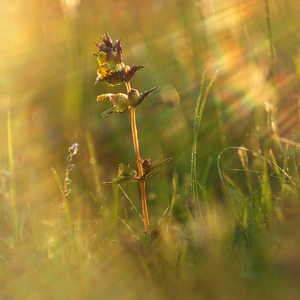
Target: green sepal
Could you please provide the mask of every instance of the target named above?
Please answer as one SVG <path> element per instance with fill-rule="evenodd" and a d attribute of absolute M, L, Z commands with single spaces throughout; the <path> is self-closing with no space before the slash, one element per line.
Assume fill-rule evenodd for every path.
<path fill-rule="evenodd" d="M 107 115 L 117 113 L 121 113 L 125 111 L 120 111 L 115 108 L 116 107 L 111 107 L 111 108 L 107 110 L 100 114 L 104 117 L 107 116 Z"/>
<path fill-rule="evenodd" d="M 105 182 L 102 184 L 116 184 L 134 182 L 139 182 L 139 178 L 136 171 L 131 168 L 130 167 L 123 164 L 120 164 L 119 166 L 118 175 L 117 179 L 114 180 L 110 182 Z"/>
<path fill-rule="evenodd" d="M 157 86 L 153 88 L 144 92 L 140 93 L 140 98 L 137 104 L 136 105 L 136 106 L 140 104 L 144 101 L 147 96 L 155 90 L 161 87 Z"/>
<path fill-rule="evenodd" d="M 124 72 L 123 79 L 125 82 L 129 82 L 137 71 L 146 67 L 143 65 L 134 65 L 134 63 L 131 67 L 126 70 L 126 72 Z"/>
<path fill-rule="evenodd" d="M 151 159 L 143 160 L 142 163 L 143 169 L 143 173 L 144 173 L 141 179 L 145 180 L 149 177 L 153 175 L 155 173 L 163 166 L 167 163 L 172 160 L 172 157 L 170 157 L 160 162 L 151 164 Z"/>

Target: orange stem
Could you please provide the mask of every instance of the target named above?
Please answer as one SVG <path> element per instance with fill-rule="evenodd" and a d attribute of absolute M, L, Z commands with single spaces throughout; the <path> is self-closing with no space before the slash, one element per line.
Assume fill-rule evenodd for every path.
<path fill-rule="evenodd" d="M 145 231 L 150 234 L 151 233 L 149 225 L 149 220 L 147 206 L 146 194 L 145 185 L 145 180 L 141 179 L 143 175 L 143 171 L 141 159 L 140 154 L 139 146 L 137 129 L 136 122 L 135 107 L 130 108 L 131 114 L 131 124 L 133 140 L 134 147 L 136 158 L 137 165 L 140 181 L 141 192 L 142 200 L 142 208 L 144 223 Z"/>

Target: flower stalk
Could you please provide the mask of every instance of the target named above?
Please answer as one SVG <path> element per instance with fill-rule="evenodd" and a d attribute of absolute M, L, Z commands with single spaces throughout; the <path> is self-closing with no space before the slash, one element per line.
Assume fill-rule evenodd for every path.
<path fill-rule="evenodd" d="M 136 123 L 136 116 L 135 112 L 136 110 L 134 106 L 132 109 L 131 107 L 131 125 L 133 141 L 136 158 L 137 165 L 139 177 L 141 191 L 142 201 L 142 210 L 144 222 L 144 227 L 146 232 L 150 234 L 151 233 L 149 225 L 149 221 L 146 196 L 145 183 L 145 179 L 143 178 L 144 172 L 143 174 L 142 161 L 140 155 L 138 136 L 137 128 Z"/>
<path fill-rule="evenodd" d="M 102 116 L 106 116 L 110 114 L 121 113 L 131 110 L 131 125 L 134 149 L 135 153 L 138 172 L 125 165 L 119 164 L 118 178 L 111 182 L 106 182 L 106 184 L 116 184 L 132 182 L 139 182 L 141 190 L 142 206 L 143 219 L 145 231 L 149 234 L 151 234 L 151 230 L 148 213 L 146 195 L 146 187 L 145 183 L 147 178 L 151 176 L 155 173 L 165 164 L 171 160 L 171 157 L 160 162 L 152 164 L 151 159 L 149 158 L 145 160 L 141 159 L 139 146 L 137 126 L 136 125 L 136 107 L 144 101 L 147 96 L 159 87 L 157 86 L 141 93 L 136 89 L 132 89 L 130 81 L 135 73 L 139 70 L 144 68 L 146 66 L 140 65 L 135 65 L 129 66 L 124 64 L 122 60 L 122 48 L 118 39 L 114 44 L 107 33 L 100 37 L 103 43 L 96 43 L 98 51 L 91 54 L 97 56 L 99 67 L 97 74 L 96 82 L 106 82 L 108 85 L 113 86 L 118 85 L 124 82 L 127 93 L 123 93 L 113 94 L 109 93 L 100 95 L 97 97 L 97 101 L 102 101 L 108 97 L 113 106 L 102 114 Z"/>

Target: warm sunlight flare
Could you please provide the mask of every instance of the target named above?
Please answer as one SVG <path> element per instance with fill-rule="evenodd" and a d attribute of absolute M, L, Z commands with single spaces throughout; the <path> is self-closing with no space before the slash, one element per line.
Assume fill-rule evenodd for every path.
<path fill-rule="evenodd" d="M 0 144 L 0 299 L 97 299 L 103 295 L 108 299 L 300 299 L 300 257 L 299 253 L 300 175 L 300 0 L 184 0 L 172 1 L 64 0 L 0 1 Z"/>

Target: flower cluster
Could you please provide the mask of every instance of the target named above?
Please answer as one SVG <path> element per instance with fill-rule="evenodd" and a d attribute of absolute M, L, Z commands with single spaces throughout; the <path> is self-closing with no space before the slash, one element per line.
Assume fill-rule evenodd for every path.
<path fill-rule="evenodd" d="M 150 93 L 159 87 L 155 87 L 142 93 L 135 89 L 132 89 L 130 85 L 130 81 L 135 73 L 146 66 L 140 65 L 134 65 L 130 66 L 126 65 L 122 62 L 122 48 L 120 44 L 120 39 L 113 43 L 107 32 L 102 36 L 100 36 L 102 43 L 95 43 L 99 51 L 91 53 L 96 56 L 99 64 L 99 68 L 97 71 L 96 83 L 102 81 L 107 83 L 108 85 L 113 86 L 118 85 L 124 82 L 126 84 L 127 94 L 122 93 L 114 94 L 104 94 L 97 97 L 98 102 L 104 99 L 107 98 L 113 103 L 113 107 L 102 114 L 104 116 L 114 113 L 121 113 L 139 105 Z"/>

